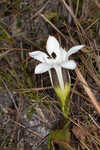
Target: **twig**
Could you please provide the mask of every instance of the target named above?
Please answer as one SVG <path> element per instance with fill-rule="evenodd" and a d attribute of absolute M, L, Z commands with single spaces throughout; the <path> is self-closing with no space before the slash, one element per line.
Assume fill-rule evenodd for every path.
<path fill-rule="evenodd" d="M 62 32 L 50 21 L 42 14 L 40 12 L 40 16 L 53 27 L 66 41 L 66 38 Z"/>
<path fill-rule="evenodd" d="M 93 104 L 98 113 L 100 114 L 100 106 L 97 101 L 96 98 L 89 87 L 86 81 L 79 70 L 78 67 L 75 69 L 75 71 L 78 77 L 81 82 L 83 87 L 90 99 L 92 104 Z"/>
<path fill-rule="evenodd" d="M 11 99 L 15 107 L 17 112 L 18 112 L 18 108 L 16 104 L 12 94 L 8 88 L 6 84 L 2 79 L 0 76 L 0 79 L 3 83 Z"/>
<path fill-rule="evenodd" d="M 49 134 L 46 135 L 46 136 L 41 139 L 41 141 L 40 141 L 34 145 L 34 149 L 36 149 L 40 147 L 48 138 Z"/>
<path fill-rule="evenodd" d="M 9 50 L 5 52 L 0 54 L 0 58 L 5 56 L 10 52 L 12 51 L 10 50 Z"/>
<path fill-rule="evenodd" d="M 82 29 L 83 31 L 83 29 L 80 24 L 78 20 L 71 9 L 69 5 L 68 7 L 68 4 L 64 1 L 66 0 L 61 0 L 65 6 L 67 10 L 68 10 L 70 14 L 73 18 L 76 24 L 77 27 L 77 25 Z"/>
<path fill-rule="evenodd" d="M 18 113 L 17 111 L 15 118 L 16 116 L 16 122 L 19 122 L 20 120 L 21 114 L 23 107 L 23 99 L 22 95 L 19 95 L 19 99 L 18 108 Z M 12 135 L 12 139 L 15 139 L 17 131 L 19 126 L 16 124 L 14 124 L 13 132 Z"/>
<path fill-rule="evenodd" d="M 42 138 L 44 137 L 40 134 L 34 131 L 33 133 L 33 130 L 30 129 L 25 127 L 24 125 L 15 121 L 11 119 L 10 120 L 15 123 L 21 127 L 25 129 L 31 133 L 32 133 L 33 136 L 37 136 Z"/>
<path fill-rule="evenodd" d="M 66 0 L 59 0 L 62 1 L 68 11 L 74 20 L 75 24 L 77 28 L 80 33 L 82 32 L 85 37 L 87 38 L 86 34 L 83 29 L 83 28 L 78 20 L 74 14 L 72 10 L 69 5 L 64 1 Z M 81 28 L 81 32 L 80 30 Z M 82 37 L 82 34 L 81 35 Z"/>
<path fill-rule="evenodd" d="M 43 13 L 41 12 L 45 9 L 49 2 L 49 0 L 48 0 L 41 9 L 36 12 L 31 18 L 32 19 L 36 17 L 41 13 Z"/>
<path fill-rule="evenodd" d="M 18 89 L 14 90 L 14 93 L 26 93 L 36 91 L 41 91 L 50 89 L 54 88 L 51 86 L 49 87 L 37 88 L 24 89 Z"/>
<path fill-rule="evenodd" d="M 91 1 L 95 2 L 96 6 L 99 8 L 100 8 L 100 4 L 99 0 L 93 0 Z"/>

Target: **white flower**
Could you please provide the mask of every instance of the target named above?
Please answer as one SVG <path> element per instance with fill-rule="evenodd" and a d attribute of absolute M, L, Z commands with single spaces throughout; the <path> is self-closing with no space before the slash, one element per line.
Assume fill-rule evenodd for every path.
<path fill-rule="evenodd" d="M 75 53 L 80 50 L 80 49 L 84 47 L 84 45 L 80 45 L 72 47 L 67 53 L 62 47 L 61 48 L 59 42 L 57 41 L 55 37 L 51 36 L 50 35 L 47 41 L 46 48 L 49 55 L 48 55 L 45 53 L 40 51 L 32 52 L 29 53 L 29 56 L 41 62 L 41 63 L 36 66 L 35 70 L 35 74 L 38 74 L 43 73 L 47 71 L 49 71 L 50 78 L 51 80 L 51 82 L 53 85 L 52 80 L 51 73 L 50 69 L 53 68 L 55 69 L 57 74 L 60 86 L 61 89 L 64 90 L 64 84 L 63 79 L 62 72 L 61 68 L 69 69 L 73 70 L 74 68 L 75 70 L 76 64 L 73 60 L 69 60 L 69 56 Z"/>

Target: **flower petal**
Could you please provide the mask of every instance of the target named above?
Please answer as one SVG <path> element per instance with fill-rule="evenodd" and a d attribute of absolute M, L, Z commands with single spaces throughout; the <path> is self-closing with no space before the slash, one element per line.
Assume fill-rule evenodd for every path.
<path fill-rule="evenodd" d="M 60 58 L 61 57 L 63 61 L 63 62 L 68 60 L 68 58 L 66 50 L 62 48 L 60 48 L 61 52 Z"/>
<path fill-rule="evenodd" d="M 62 67 L 66 69 L 71 69 L 72 70 L 76 68 L 76 63 L 72 60 L 70 60 L 66 63 L 61 64 Z"/>
<path fill-rule="evenodd" d="M 53 67 L 45 63 L 41 63 L 37 65 L 35 69 L 35 74 L 38 74 L 43 73 L 47 71 L 50 71 L 48 70 L 52 68 Z"/>
<path fill-rule="evenodd" d="M 67 53 L 68 57 L 69 56 L 75 53 L 84 47 L 86 45 L 79 45 L 72 47 Z"/>
<path fill-rule="evenodd" d="M 53 54 L 51 53 L 56 53 L 54 54 L 59 55 L 59 50 L 60 52 L 59 47 L 60 47 L 59 43 L 56 39 L 55 37 L 51 36 L 50 35 L 47 41 L 46 48 L 49 55 Z"/>
<path fill-rule="evenodd" d="M 39 51 L 34 51 L 36 52 L 31 52 L 30 51 L 29 56 L 41 62 L 45 62 L 45 58 L 49 57 L 48 56 L 46 53 Z"/>

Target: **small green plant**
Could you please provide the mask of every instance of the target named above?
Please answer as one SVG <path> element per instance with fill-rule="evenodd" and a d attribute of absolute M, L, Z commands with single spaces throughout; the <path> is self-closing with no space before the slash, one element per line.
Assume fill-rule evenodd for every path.
<path fill-rule="evenodd" d="M 46 54 L 46 53 L 39 51 L 34 52 L 30 52 L 29 55 L 33 58 L 41 62 L 41 63 L 36 66 L 35 70 L 35 74 L 38 74 L 43 73 L 47 71 L 49 72 L 49 74 L 52 86 L 53 86 L 56 93 L 59 99 L 60 103 L 61 110 L 63 115 L 65 118 L 66 122 L 62 129 L 54 131 L 51 135 L 50 139 L 54 139 L 54 141 L 67 142 L 65 141 L 69 142 L 70 140 L 70 132 L 68 126 L 66 129 L 65 127 L 68 123 L 69 122 L 67 118 L 68 118 L 70 107 L 70 83 L 67 83 L 65 84 L 63 79 L 62 68 L 69 69 L 73 70 L 74 69 L 76 68 L 76 64 L 73 60 L 69 60 L 69 56 L 72 54 L 76 53 L 78 51 L 82 48 L 84 47 L 84 45 L 80 45 L 72 47 L 67 53 L 62 47 L 61 47 L 59 43 L 53 36 L 49 36 L 48 40 L 47 41 L 46 48 L 49 55 Z M 52 78 L 52 76 L 51 69 L 54 68 L 56 72 L 58 79 L 59 85 L 56 87 L 55 88 Z"/>
<path fill-rule="evenodd" d="M 45 53 L 40 51 L 32 52 L 29 53 L 30 57 L 31 57 L 41 62 L 41 63 L 36 66 L 35 70 L 35 74 L 38 74 L 43 73 L 47 71 L 49 72 L 49 74 L 52 86 L 53 86 L 56 92 L 56 93 L 60 100 L 62 112 L 65 114 L 63 115 L 67 117 L 69 110 L 69 108 L 65 108 L 66 106 L 69 107 L 69 105 L 67 105 L 66 104 L 66 99 L 69 95 L 70 91 L 70 84 L 66 84 L 66 86 L 64 83 L 62 71 L 62 68 L 69 69 L 71 69 L 72 70 L 76 68 L 76 64 L 73 60 L 69 60 L 69 56 L 75 53 L 80 50 L 80 49 L 84 47 L 84 45 L 80 45 L 72 47 L 68 52 L 64 51 L 66 50 L 62 48 L 59 43 L 56 39 L 55 37 L 51 36 L 50 35 L 47 41 L 46 48 L 49 55 L 48 55 Z M 51 70 L 53 67 L 56 71 L 59 83 L 58 87 L 55 87 L 53 82 L 52 77 Z M 67 99 L 68 104 L 69 104 L 68 100 Z M 70 102 L 70 99 L 69 100 Z"/>

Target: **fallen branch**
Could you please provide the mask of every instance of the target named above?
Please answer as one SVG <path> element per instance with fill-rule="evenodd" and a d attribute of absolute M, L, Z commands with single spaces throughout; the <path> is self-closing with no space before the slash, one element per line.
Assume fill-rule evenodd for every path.
<path fill-rule="evenodd" d="M 100 114 L 100 106 L 97 101 L 96 98 L 91 90 L 88 85 L 86 81 L 82 75 L 79 69 L 78 70 L 78 66 L 75 70 L 76 73 L 79 80 L 80 80 L 85 91 L 89 97 L 91 101 L 91 102 L 94 106 L 98 113 Z"/>

